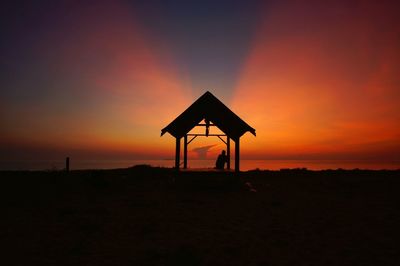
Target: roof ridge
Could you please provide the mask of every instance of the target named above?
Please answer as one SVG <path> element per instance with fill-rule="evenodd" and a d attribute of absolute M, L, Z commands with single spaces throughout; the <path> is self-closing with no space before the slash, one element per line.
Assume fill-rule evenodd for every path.
<path fill-rule="evenodd" d="M 208 90 L 195 101 L 182 113 L 167 126 L 161 130 L 161 136 L 167 132 L 176 137 L 181 137 L 186 134 L 202 120 L 207 119 L 211 121 L 228 136 L 234 139 L 240 138 L 245 133 L 249 131 L 255 136 L 255 129 L 248 125 L 248 124 L 232 111 L 221 101 Z"/>

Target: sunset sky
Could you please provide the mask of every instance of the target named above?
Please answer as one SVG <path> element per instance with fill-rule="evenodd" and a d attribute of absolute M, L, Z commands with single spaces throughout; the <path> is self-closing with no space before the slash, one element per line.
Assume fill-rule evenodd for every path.
<path fill-rule="evenodd" d="M 257 159 L 367 159 L 400 160 L 400 4 L 396 1 L 355 1 L 349 0 L 325 1 L 90 1 L 11 1 L 1 7 L 0 160 L 47 159 L 58 157 L 146 159 L 172 158 L 174 153 L 174 139 L 171 135 L 160 136 L 160 130 L 170 122 L 206 91 L 210 91 L 256 130 L 257 138 L 248 133 L 242 139 L 242 158 Z M 205 138 L 191 143 L 189 155 L 195 158 L 206 148 L 211 159 L 225 147 L 218 139 Z"/>

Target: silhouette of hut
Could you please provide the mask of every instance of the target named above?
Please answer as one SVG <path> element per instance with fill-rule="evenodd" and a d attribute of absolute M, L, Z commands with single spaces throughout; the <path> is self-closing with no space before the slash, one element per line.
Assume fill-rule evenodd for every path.
<path fill-rule="evenodd" d="M 207 91 L 180 115 L 167 126 L 161 130 L 161 137 L 167 132 L 176 138 L 175 168 L 179 170 L 180 164 L 180 150 L 181 138 L 184 138 L 184 159 L 183 168 L 187 168 L 187 147 L 189 143 L 199 136 L 211 136 L 220 138 L 227 146 L 227 166 L 230 170 L 230 140 L 232 139 L 235 143 L 235 171 L 239 172 L 240 148 L 240 137 L 249 130 L 255 137 L 255 129 L 250 126 L 234 113 L 211 93 Z M 187 133 L 197 126 L 205 127 L 205 134 L 189 134 Z M 215 126 L 221 130 L 224 134 L 209 134 L 209 127 Z M 204 119 L 205 123 L 200 124 Z M 188 137 L 192 138 L 188 141 Z"/>

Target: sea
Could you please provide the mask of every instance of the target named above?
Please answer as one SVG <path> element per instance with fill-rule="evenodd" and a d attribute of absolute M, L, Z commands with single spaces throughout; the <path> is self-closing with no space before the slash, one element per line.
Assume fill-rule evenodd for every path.
<path fill-rule="evenodd" d="M 357 169 L 380 170 L 400 170 L 400 161 L 383 161 L 361 160 L 248 160 L 244 159 L 240 161 L 240 168 L 242 171 L 253 170 L 275 170 L 286 169 L 305 168 L 309 170 L 343 169 L 348 170 Z M 171 159 L 157 160 L 83 160 L 70 158 L 70 170 L 97 169 L 111 169 L 131 167 L 137 165 L 149 165 L 155 167 L 165 167 L 170 168 L 174 167 L 174 160 Z M 55 171 L 65 169 L 65 159 L 61 160 L 49 160 L 43 161 L 39 160 L 33 161 L 0 161 L 0 170 L 44 170 Z M 212 169 L 215 165 L 215 160 L 188 160 L 188 169 Z M 235 166 L 232 160 L 231 169 Z"/>

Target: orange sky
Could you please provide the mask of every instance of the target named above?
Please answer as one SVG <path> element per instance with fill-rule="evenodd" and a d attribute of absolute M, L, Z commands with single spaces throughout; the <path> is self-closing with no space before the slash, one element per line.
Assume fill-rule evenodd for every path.
<path fill-rule="evenodd" d="M 121 1 L 100 1 L 95 4 L 81 3 L 57 5 L 22 26 L 31 28 L 18 28 L 20 21 L 11 16 L 8 21 L 20 31 L 20 37 L 12 27 L 8 37 L 9 47 L 3 52 L 5 73 L 2 85 L 0 114 L 1 124 L 0 156 L 3 160 L 25 158 L 48 158 L 69 156 L 91 158 L 172 158 L 174 153 L 174 139 L 169 135 L 160 138 L 160 130 L 170 122 L 206 91 L 210 91 L 247 122 L 256 129 L 257 138 L 248 133 L 242 139 L 242 158 L 274 159 L 293 158 L 339 159 L 344 158 L 356 159 L 371 158 L 398 160 L 400 153 L 400 26 L 396 1 L 310 1 L 305 4 L 301 1 L 273 1 L 246 9 L 239 6 L 229 10 L 224 6 L 214 6 L 220 14 L 206 8 L 202 12 L 211 12 L 208 17 L 194 6 L 181 6 L 168 10 L 149 8 L 144 14 L 137 6 Z M 213 158 L 225 147 L 217 138 L 195 139 L 189 148 L 189 158 L 196 158 L 209 148 L 208 157 Z"/>
<path fill-rule="evenodd" d="M 168 53 L 156 44 L 146 41 L 146 37 L 133 17 L 126 10 L 126 6 L 117 2 L 98 5 L 95 9 L 88 6 L 73 11 L 70 15 L 76 21 L 68 21 L 62 30 L 46 34 L 34 44 L 35 54 L 40 55 L 41 65 L 45 65 L 46 77 L 51 84 L 45 95 L 37 100 L 32 99 L 30 103 L 4 103 L 3 107 L 9 115 L 5 117 L 2 142 L 8 149 L 35 150 L 49 150 L 49 153 L 72 153 L 78 157 L 83 153 L 89 156 L 103 155 L 137 157 L 169 156 L 168 148 L 172 140 L 160 139 L 160 128 L 191 102 L 189 82 L 175 72 L 175 66 Z M 42 84 L 28 84 L 36 91 Z"/>
<path fill-rule="evenodd" d="M 257 138 L 244 137 L 243 152 L 251 157 L 286 158 L 382 158 L 398 159 L 400 148 L 400 74 L 400 38 L 399 25 L 395 9 L 389 10 L 378 3 L 361 5 L 354 8 L 344 9 L 341 2 L 315 2 L 314 12 L 310 12 L 310 7 L 299 3 L 290 5 L 277 5 L 261 23 L 256 36 L 253 47 L 246 60 L 235 93 L 233 108 L 257 129 Z"/>

